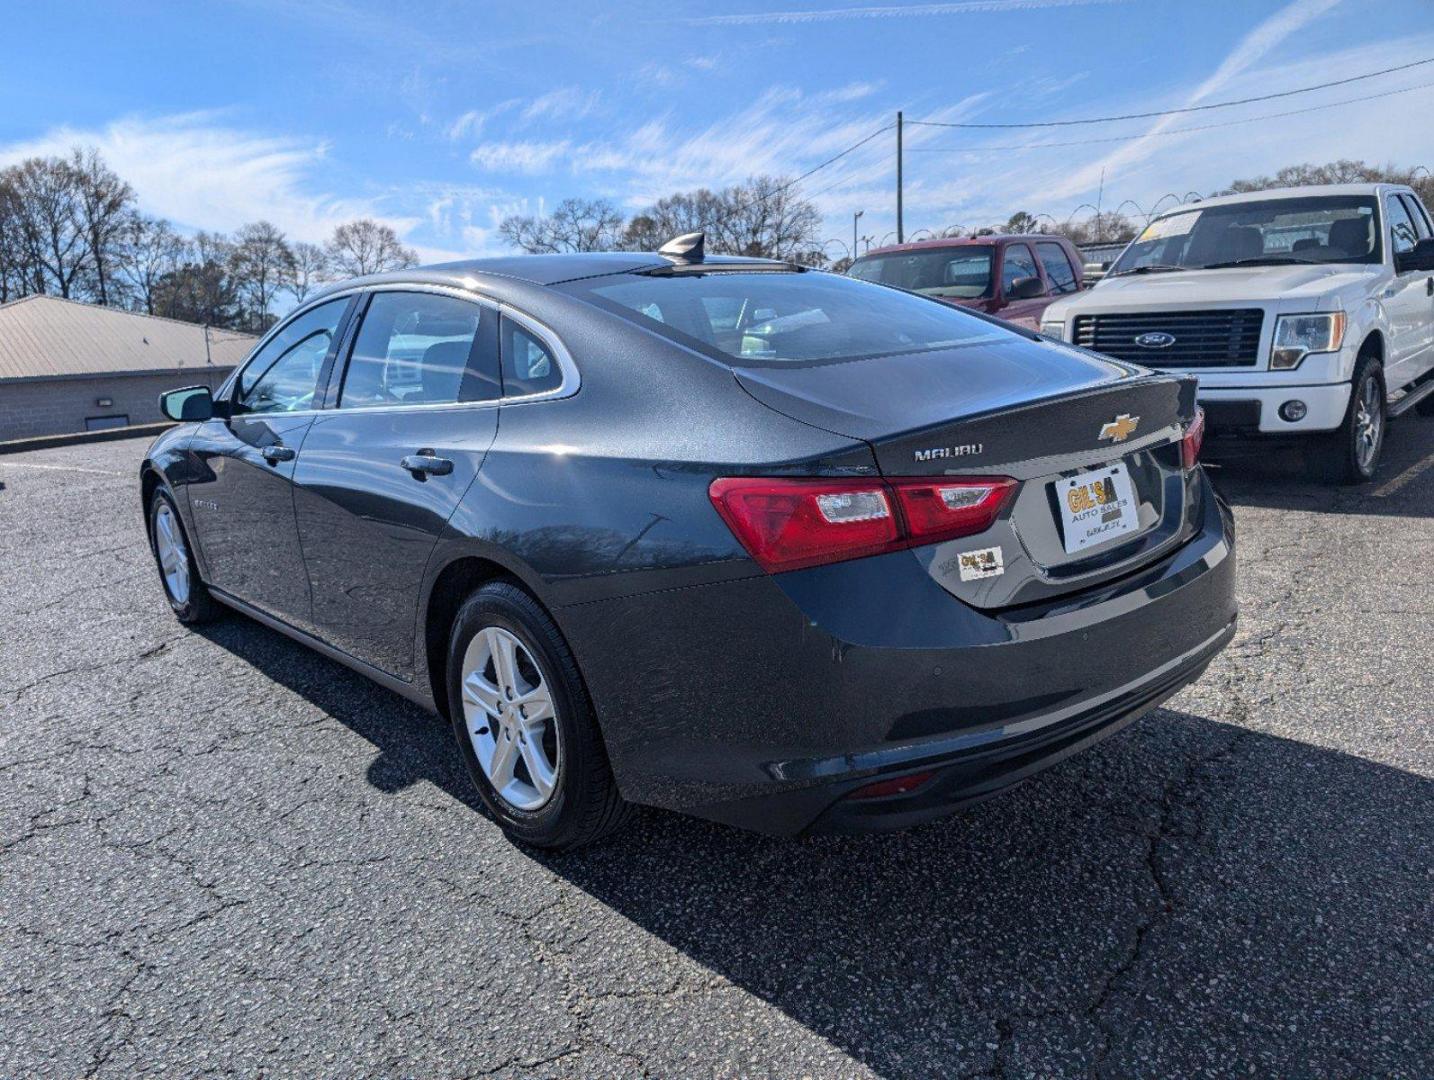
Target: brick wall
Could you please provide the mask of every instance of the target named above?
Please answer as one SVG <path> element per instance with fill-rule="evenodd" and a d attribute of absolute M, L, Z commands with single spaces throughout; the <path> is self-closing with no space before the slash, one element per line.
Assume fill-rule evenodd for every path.
<path fill-rule="evenodd" d="M 173 374 L 75 378 L 0 382 L 0 441 L 85 431 L 87 418 L 126 416 L 130 425 L 157 423 L 165 419 L 159 411 L 157 398 L 160 393 L 183 386 L 206 384 L 216 389 L 231 369 L 216 368 L 207 370 Z M 112 405 L 100 406 L 95 403 L 100 398 L 111 398 Z"/>

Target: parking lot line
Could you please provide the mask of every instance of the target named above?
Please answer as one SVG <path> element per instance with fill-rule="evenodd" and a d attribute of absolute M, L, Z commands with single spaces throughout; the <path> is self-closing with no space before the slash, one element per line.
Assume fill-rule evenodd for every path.
<path fill-rule="evenodd" d="M 1378 488 L 1373 493 L 1374 497 L 1387 497 L 1396 493 L 1402 488 L 1434 465 L 1434 451 L 1426 457 L 1410 466 Z"/>

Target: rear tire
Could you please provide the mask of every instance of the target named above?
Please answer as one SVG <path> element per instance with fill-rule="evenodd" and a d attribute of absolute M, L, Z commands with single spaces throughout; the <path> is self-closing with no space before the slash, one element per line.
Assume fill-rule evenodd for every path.
<path fill-rule="evenodd" d="M 1343 422 L 1335 432 L 1316 437 L 1308 447 L 1307 462 L 1312 475 L 1322 482 L 1334 484 L 1359 484 L 1371 481 L 1377 472 L 1387 426 L 1385 392 L 1382 365 L 1375 355 L 1367 353 L 1360 356 L 1352 378 L 1350 399 Z"/>
<path fill-rule="evenodd" d="M 486 807 L 511 839 L 530 845 L 562 852 L 590 844 L 619 829 L 631 816 L 632 807 L 621 798 L 577 664 L 551 617 L 528 593 L 508 582 L 492 582 L 479 589 L 459 608 L 450 634 L 447 669 L 448 698 L 455 737 L 473 782 Z"/>
<path fill-rule="evenodd" d="M 190 625 L 211 621 L 219 615 L 219 608 L 200 576 L 191 545 L 174 500 L 165 488 L 159 487 L 152 494 L 148 511 L 148 528 L 151 550 L 154 556 L 166 598 L 177 619 L 183 624 Z"/>

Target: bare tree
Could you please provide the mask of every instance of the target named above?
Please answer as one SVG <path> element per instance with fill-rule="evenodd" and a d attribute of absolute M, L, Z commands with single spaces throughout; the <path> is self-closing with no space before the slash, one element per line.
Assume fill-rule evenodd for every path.
<path fill-rule="evenodd" d="M 156 314 L 156 295 L 162 281 L 179 270 L 187 258 L 189 244 L 178 235 L 167 221 L 135 214 L 127 217 L 116 245 L 116 263 L 119 277 L 131 292 L 136 303 L 148 314 Z"/>
<path fill-rule="evenodd" d="M 267 221 L 259 221 L 241 227 L 235 236 L 230 265 L 236 288 L 245 304 L 248 328 L 260 332 L 268 328 L 272 317 L 270 309 L 277 294 L 292 277 L 294 257 L 281 230 Z"/>
<path fill-rule="evenodd" d="M 302 303 L 320 282 L 325 279 L 329 271 L 328 258 L 323 248 L 317 245 L 301 241 L 291 245 L 292 259 L 291 271 L 285 286 L 297 303 Z"/>
<path fill-rule="evenodd" d="M 653 250 L 674 236 L 698 230 L 706 233 L 708 251 L 793 261 L 816 266 L 826 263 L 817 238 L 822 216 L 812 203 L 796 195 L 790 181 L 779 177 L 759 176 L 716 192 L 705 188 L 667 196 L 631 219 L 623 236 L 623 247 L 635 250 Z"/>
<path fill-rule="evenodd" d="M 193 239 L 190 258 L 160 281 L 156 290 L 155 305 L 161 315 L 213 326 L 236 328 L 242 325 L 242 310 L 238 288 L 230 270 L 233 260 L 233 242 L 220 233 L 198 232 Z"/>
<path fill-rule="evenodd" d="M 43 290 L 43 281 L 39 279 L 39 268 L 33 257 L 22 219 L 24 210 L 10 170 L 0 171 L 0 303 Z"/>
<path fill-rule="evenodd" d="M 5 171 L 5 177 L 13 190 L 21 245 L 35 272 L 36 291 L 47 292 L 52 289 L 64 297 L 70 297 L 89 262 L 89 249 L 76 177 L 68 162 L 59 158 L 30 158 Z"/>
<path fill-rule="evenodd" d="M 355 277 L 413 266 L 417 261 L 417 253 L 403 245 L 395 231 L 389 226 L 365 217 L 339 225 L 326 245 L 326 254 L 334 274 L 339 278 Z"/>
<path fill-rule="evenodd" d="M 110 288 L 115 269 L 118 241 L 126 225 L 134 199 L 133 188 L 107 167 L 94 149 L 75 148 L 67 163 L 76 190 L 80 225 L 85 235 L 89 258 L 89 269 L 94 275 L 94 297 L 101 305 L 111 302 Z"/>
<path fill-rule="evenodd" d="M 1361 160 L 1342 159 L 1322 164 L 1307 163 L 1284 167 L 1271 176 L 1262 176 L 1234 181 L 1227 189 L 1213 193 L 1218 195 L 1256 191 L 1274 187 L 1287 187 L 1358 182 L 1381 182 L 1405 184 L 1414 188 L 1427 206 L 1434 198 L 1434 177 L 1427 168 L 1416 167 L 1404 168 L 1389 164 L 1382 166 L 1370 165 Z"/>
<path fill-rule="evenodd" d="M 528 253 L 546 253 L 612 250 L 620 246 L 623 224 L 622 214 L 612 203 L 605 199 L 589 200 L 570 198 L 562 201 L 548 217 L 510 215 L 499 224 L 499 233 L 510 243 Z"/>
<path fill-rule="evenodd" d="M 654 251 L 667 241 L 678 235 L 703 230 L 711 223 L 720 219 L 728 208 L 721 195 L 705 188 L 689 192 L 677 193 L 663 198 L 633 218 L 628 224 L 623 236 L 622 247 L 629 250 Z"/>

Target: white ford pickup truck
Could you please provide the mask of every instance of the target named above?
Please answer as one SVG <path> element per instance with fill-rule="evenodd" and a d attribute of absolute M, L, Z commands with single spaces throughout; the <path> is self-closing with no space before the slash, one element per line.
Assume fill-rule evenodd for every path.
<path fill-rule="evenodd" d="M 1127 361 L 1198 376 L 1198 397 L 1212 433 L 1306 436 L 1311 468 L 1324 480 L 1358 483 L 1375 476 L 1387 420 L 1411 408 L 1434 413 L 1434 229 L 1428 212 L 1410 187 L 1388 184 L 1350 184 L 1270 190 L 1215 198 L 1175 209 L 1152 220 L 1093 289 L 1053 303 L 1042 316 L 1042 333 Z"/>

